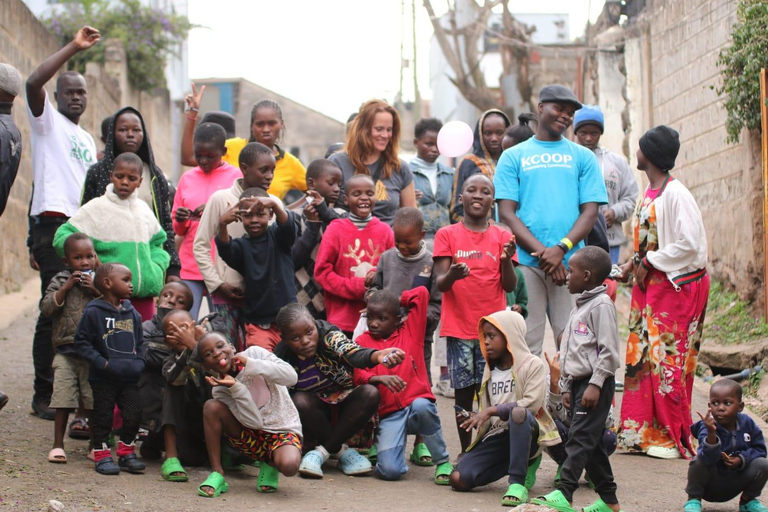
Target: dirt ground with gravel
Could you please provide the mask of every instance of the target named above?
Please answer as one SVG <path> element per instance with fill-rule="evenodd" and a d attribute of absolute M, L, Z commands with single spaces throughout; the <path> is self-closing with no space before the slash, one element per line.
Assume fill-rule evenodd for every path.
<path fill-rule="evenodd" d="M 460 493 L 432 484 L 433 468 L 411 467 L 410 471 L 400 482 L 384 482 L 371 477 L 350 478 L 334 468 L 328 468 L 324 479 L 320 481 L 281 477 L 279 489 L 275 494 L 259 494 L 255 491 L 257 470 L 249 467 L 241 473 L 227 473 L 230 491 L 213 500 L 197 497 L 196 488 L 208 475 L 207 468 L 188 468 L 190 481 L 186 483 L 167 483 L 160 477 L 160 463 L 150 461 L 145 475 L 122 474 L 116 477 L 99 476 L 94 472 L 93 463 L 86 459 L 86 441 L 65 440 L 69 463 L 61 465 L 50 464 L 46 458 L 52 442 L 53 422 L 41 420 L 29 414 L 33 378 L 31 348 L 36 310 L 28 305 L 13 313 L 13 322 L 0 333 L 0 352 L 4 354 L 0 368 L 0 389 L 10 396 L 10 402 L 0 414 L 0 510 L 41 511 L 47 510 L 49 500 L 57 500 L 64 504 L 66 511 L 242 511 L 258 509 L 275 511 L 316 510 L 368 511 L 389 508 L 405 511 L 470 511 L 503 510 L 499 501 L 506 488 L 505 479 L 470 493 Z M 681 510 L 686 498 L 684 491 L 687 462 L 682 460 L 662 461 L 643 456 L 617 453 L 611 459 L 624 512 L 656 512 Z M 446 439 L 453 458 L 458 448 L 458 438 L 452 422 L 452 401 L 439 396 L 438 407 L 444 422 Z M 545 455 L 532 496 L 551 492 L 556 465 Z M 575 507 L 579 509 L 595 500 L 595 496 L 584 482 L 575 497 Z M 721 512 L 738 510 L 737 500 L 724 504 L 705 504 L 705 511 Z M 706 402 L 702 390 L 696 390 L 693 409 L 704 411 Z M 626 298 L 619 302 L 620 318 L 627 319 Z M 551 355 L 554 347 L 550 336 L 545 346 Z M 622 397 L 620 393 L 616 397 L 618 406 Z"/>

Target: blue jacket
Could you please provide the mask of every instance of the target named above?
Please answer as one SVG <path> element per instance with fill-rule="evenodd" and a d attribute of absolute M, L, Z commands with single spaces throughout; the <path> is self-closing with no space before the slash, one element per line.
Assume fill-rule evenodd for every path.
<path fill-rule="evenodd" d="M 418 202 L 418 207 L 424 217 L 424 228 L 428 236 L 433 237 L 439 228 L 450 225 L 450 208 L 454 175 L 454 170 L 449 168 L 438 162 L 437 181 L 437 192 L 433 193 L 428 177 L 423 172 L 413 160 L 409 163 L 414 176 L 414 183 L 415 189 L 419 190 L 424 194 Z"/>
<path fill-rule="evenodd" d="M 736 471 L 743 471 L 753 459 L 766 457 L 766 447 L 761 429 L 755 423 L 747 414 L 737 413 L 737 428 L 732 433 L 718 424 L 716 433 L 718 441 L 714 446 L 706 443 L 707 431 L 703 421 L 699 420 L 691 426 L 691 433 L 697 437 L 699 444 L 696 456 L 708 465 L 715 464 L 719 472 L 729 472 L 722 460 L 720 453 L 724 452 L 732 456 L 737 454 L 742 460 L 742 466 Z"/>
<path fill-rule="evenodd" d="M 89 381 L 108 381 L 123 384 L 137 384 L 145 363 L 142 350 L 143 340 L 142 318 L 127 299 L 119 310 L 102 299 L 96 299 L 87 304 L 75 333 L 74 343 L 77 353 L 90 364 Z"/>

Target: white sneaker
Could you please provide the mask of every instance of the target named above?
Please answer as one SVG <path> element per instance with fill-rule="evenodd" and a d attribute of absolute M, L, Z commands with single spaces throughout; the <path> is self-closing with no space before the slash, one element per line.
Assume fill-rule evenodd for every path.
<path fill-rule="evenodd" d="M 451 386 L 449 379 L 439 379 L 437 383 L 433 386 L 433 393 L 441 395 L 447 398 L 454 398 L 455 394 L 454 390 Z"/>
<path fill-rule="evenodd" d="M 647 450 L 646 454 L 650 457 L 661 459 L 678 459 L 682 457 L 679 451 L 676 447 L 665 447 L 653 446 Z"/>

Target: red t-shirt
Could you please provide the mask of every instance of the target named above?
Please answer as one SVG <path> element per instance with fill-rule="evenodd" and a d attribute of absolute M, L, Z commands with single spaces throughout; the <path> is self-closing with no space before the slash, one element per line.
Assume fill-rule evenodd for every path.
<path fill-rule="evenodd" d="M 504 244 L 512 239 L 512 234 L 497 226 L 491 224 L 485 232 L 474 232 L 468 229 L 461 222 L 439 229 L 435 236 L 433 258 L 449 257 L 456 263 L 466 263 L 471 273 L 465 278 L 455 282 L 450 291 L 443 293 L 440 336 L 448 336 L 465 339 L 478 339 L 478 321 L 484 316 L 506 309 L 506 296 L 502 286 L 500 260 Z"/>

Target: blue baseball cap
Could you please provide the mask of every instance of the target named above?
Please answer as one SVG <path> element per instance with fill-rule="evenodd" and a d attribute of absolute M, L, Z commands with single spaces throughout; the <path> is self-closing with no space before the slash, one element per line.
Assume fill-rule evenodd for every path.
<path fill-rule="evenodd" d="M 573 125 L 574 127 L 574 132 L 578 131 L 579 127 L 585 124 L 594 124 L 600 128 L 601 134 L 604 133 L 604 116 L 599 106 L 595 105 L 586 105 L 586 104 L 575 113 Z"/>

